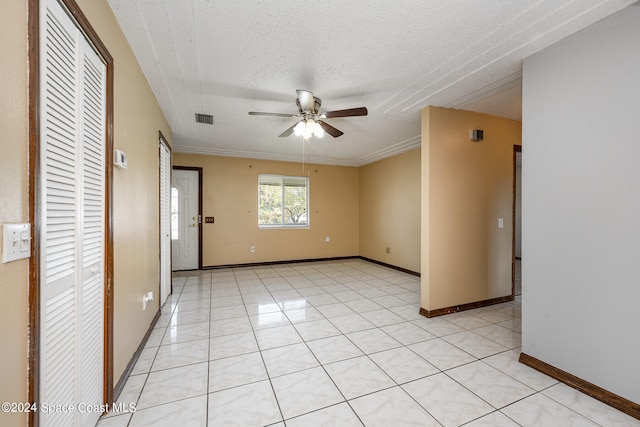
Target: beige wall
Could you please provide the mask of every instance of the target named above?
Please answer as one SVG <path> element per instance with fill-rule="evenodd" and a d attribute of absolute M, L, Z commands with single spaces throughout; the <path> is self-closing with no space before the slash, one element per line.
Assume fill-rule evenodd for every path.
<path fill-rule="evenodd" d="M 115 289 L 114 378 L 118 380 L 147 330 L 158 307 L 157 302 L 143 313 L 141 300 L 144 292 L 158 289 L 158 129 L 171 141 L 171 131 L 108 5 L 106 0 L 78 0 L 79 5 L 114 58 L 115 68 L 115 92 L 114 143 L 116 148 L 124 150 L 129 157 L 129 169 L 114 172 L 113 204 Z M 10 1 L 3 5 L 3 12 L 0 16 L 0 127 L 3 136 L 0 140 L 0 223 L 28 221 L 28 164 L 27 1 Z M 0 376 L 3 380 L 0 392 L 0 401 L 21 402 L 27 401 L 28 377 L 28 259 L 0 265 L 0 340 L 3 344 L 0 353 Z M 26 415 L 0 413 L 0 425 L 26 425 Z"/>
<path fill-rule="evenodd" d="M 357 256 L 359 252 L 358 214 L 359 210 L 359 181 L 358 168 L 321 165 L 304 165 L 297 163 L 174 153 L 174 165 L 203 167 L 203 216 L 214 216 L 215 224 L 203 224 L 203 267 L 260 262 L 348 256 Z M 310 176 L 310 229 L 259 229 L 257 223 L 257 191 L 258 173 L 297 176 Z M 251 244 L 255 245 L 255 253 L 250 252 Z M 325 237 L 330 237 L 330 243 L 325 242 Z"/>
<path fill-rule="evenodd" d="M 423 202 L 422 217 L 422 309 L 431 310 L 511 295 L 513 144 L 521 144 L 521 122 L 512 120 L 465 111 L 433 107 L 426 107 L 422 113 L 422 198 Z M 468 132 L 473 129 L 484 129 L 484 141 L 472 142 Z M 498 218 L 504 218 L 504 229 L 498 229 Z"/>
<path fill-rule="evenodd" d="M 361 256 L 417 272 L 421 272 L 420 259 L 420 223 L 421 199 L 420 186 L 421 150 L 417 149 L 361 167 L 360 171 L 360 216 L 359 220 L 360 234 L 360 252 Z M 386 247 L 390 249 L 389 253 L 386 252 Z"/>
<path fill-rule="evenodd" d="M 78 3 L 114 59 L 114 149 L 124 150 L 128 158 L 128 169 L 114 169 L 113 196 L 114 252 L 114 380 L 119 379 L 146 332 L 159 306 L 159 174 L 158 133 L 160 129 L 171 144 L 172 133 L 142 72 L 106 0 L 79 0 Z M 142 295 L 148 291 L 154 291 L 156 298 L 146 311 L 142 311 Z"/>
<path fill-rule="evenodd" d="M 28 136 L 27 83 L 27 6 L 25 1 L 3 1 L 0 17 L 0 88 L 0 188 L 0 224 L 27 222 L 29 218 L 28 201 Z M 5 264 L 0 262 L 0 348 L 0 377 L 2 381 L 0 388 L 0 402 L 27 402 L 28 330 L 28 259 Z M 0 412 L 0 425 L 26 425 L 26 415 Z M 0 227 L 0 239 L 3 231 Z"/>

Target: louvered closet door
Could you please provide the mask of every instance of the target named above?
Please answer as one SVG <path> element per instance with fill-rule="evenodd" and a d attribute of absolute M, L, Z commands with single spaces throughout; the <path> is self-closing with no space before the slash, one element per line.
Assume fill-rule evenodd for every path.
<path fill-rule="evenodd" d="M 39 195 L 41 215 L 40 226 L 40 385 L 39 402 L 51 405 L 100 405 L 103 401 L 104 235 L 105 77 L 106 67 L 56 0 L 42 0 L 40 5 L 41 63 L 41 122 Z M 100 414 L 76 410 L 70 412 L 58 411 L 38 414 L 42 426 L 94 425 Z"/>
<path fill-rule="evenodd" d="M 79 345 L 78 401 L 98 405 L 103 403 L 104 359 L 104 291 L 105 209 L 105 131 L 106 101 L 105 84 L 106 68 L 95 52 L 85 39 L 81 37 L 80 77 L 81 99 L 80 117 L 82 126 L 80 156 L 81 169 L 82 207 L 78 221 L 82 226 L 82 237 L 79 243 L 81 247 L 79 293 L 78 303 Z M 81 419 L 80 425 L 94 425 L 100 414 L 85 412 L 77 414 Z"/>
<path fill-rule="evenodd" d="M 171 183 L 170 178 L 170 151 L 162 141 L 159 145 L 160 155 L 160 304 L 162 307 L 171 291 L 171 247 L 170 224 L 170 187 Z"/>

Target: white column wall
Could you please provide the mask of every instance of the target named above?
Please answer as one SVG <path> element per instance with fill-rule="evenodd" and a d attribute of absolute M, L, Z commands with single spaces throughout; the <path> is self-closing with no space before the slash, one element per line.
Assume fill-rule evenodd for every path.
<path fill-rule="evenodd" d="M 640 6 L 636 4 L 526 59 L 523 74 L 523 121 L 522 212 L 523 336 L 523 352 L 635 402 L 640 401 Z"/>

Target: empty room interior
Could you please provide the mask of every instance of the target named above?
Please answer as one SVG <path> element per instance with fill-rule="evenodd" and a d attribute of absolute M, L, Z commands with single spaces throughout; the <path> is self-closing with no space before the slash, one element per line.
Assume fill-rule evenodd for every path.
<path fill-rule="evenodd" d="M 640 119 L 640 4 L 634 0 L 527 1 L 403 0 L 395 2 L 163 0 L 13 0 L 4 2 L 0 23 L 0 201 L 2 260 L 0 264 L 1 426 L 130 426 L 640 426 L 640 272 Z"/>

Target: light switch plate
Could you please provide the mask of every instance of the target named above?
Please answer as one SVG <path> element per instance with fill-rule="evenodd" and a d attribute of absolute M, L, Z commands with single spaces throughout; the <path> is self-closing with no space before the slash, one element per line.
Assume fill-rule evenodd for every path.
<path fill-rule="evenodd" d="M 498 226 L 500 229 L 504 228 L 504 220 L 503 218 L 499 218 L 498 221 Z"/>
<path fill-rule="evenodd" d="M 13 261 L 30 257 L 31 247 L 30 224 L 26 223 L 24 224 L 3 224 L 3 263 L 7 263 Z"/>

